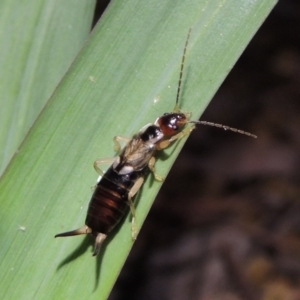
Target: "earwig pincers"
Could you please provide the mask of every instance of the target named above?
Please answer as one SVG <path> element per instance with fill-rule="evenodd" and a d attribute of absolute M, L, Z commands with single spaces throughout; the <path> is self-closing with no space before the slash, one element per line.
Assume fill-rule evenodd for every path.
<path fill-rule="evenodd" d="M 128 210 L 128 206 L 132 216 L 131 228 L 132 226 L 132 238 L 136 239 L 135 217 L 136 219 L 135 208 L 133 202 L 134 197 L 143 184 L 145 179 L 150 172 L 152 172 L 156 180 L 163 182 L 164 178 L 155 173 L 155 156 L 156 152 L 164 149 L 177 140 L 182 138 L 188 136 L 197 124 L 207 125 L 221 128 L 256 138 L 253 134 L 221 124 L 202 121 L 190 121 L 191 113 L 183 112 L 178 107 L 185 57 L 191 30 L 190 28 L 185 44 L 182 58 L 175 105 L 173 112 L 165 114 L 157 118 L 155 122 L 146 125 L 136 134 L 131 138 L 127 138 L 119 136 L 114 137 L 115 148 L 119 153 L 118 157 L 96 160 L 93 166 L 102 177 L 97 184 L 90 201 L 84 226 L 78 229 L 58 234 L 54 237 L 62 237 L 86 234 L 90 234 L 95 237 L 95 243 L 93 256 L 96 256 L 99 252 L 101 245 L 109 233 L 121 219 Z M 113 163 L 104 174 L 98 166 L 109 162 Z M 120 142 L 126 142 L 125 147 L 121 150 Z M 190 126 L 185 126 L 189 124 L 193 124 Z"/>

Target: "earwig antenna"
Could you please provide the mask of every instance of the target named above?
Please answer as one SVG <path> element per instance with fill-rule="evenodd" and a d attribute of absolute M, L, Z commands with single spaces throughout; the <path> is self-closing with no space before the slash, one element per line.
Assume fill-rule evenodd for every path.
<path fill-rule="evenodd" d="M 188 32 L 188 35 L 186 40 L 184 49 L 182 58 L 180 74 L 179 78 L 177 91 L 176 102 L 174 110 L 174 112 L 179 112 L 180 110 L 178 105 L 179 101 L 180 92 L 182 79 L 183 73 L 184 64 L 186 52 L 189 39 L 190 38 L 191 28 L 190 28 Z"/>
<path fill-rule="evenodd" d="M 235 128 L 231 127 L 221 124 L 211 122 L 203 121 L 191 121 L 188 123 L 199 124 L 215 127 L 220 128 L 241 134 L 246 135 L 250 137 L 257 138 L 257 136 L 251 133 Z"/>

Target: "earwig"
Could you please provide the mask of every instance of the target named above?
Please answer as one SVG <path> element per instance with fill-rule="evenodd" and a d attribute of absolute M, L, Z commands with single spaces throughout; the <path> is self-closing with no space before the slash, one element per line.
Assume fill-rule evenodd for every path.
<path fill-rule="evenodd" d="M 90 201 L 84 226 L 78 229 L 58 234 L 54 237 L 63 237 L 84 234 L 90 234 L 95 237 L 95 243 L 93 256 L 96 256 L 99 252 L 101 245 L 109 233 L 122 218 L 129 208 L 132 216 L 132 238 L 136 240 L 135 215 L 135 208 L 133 202 L 134 197 L 140 189 L 149 173 L 152 172 L 156 180 L 163 182 L 164 178 L 156 174 L 154 166 L 156 161 L 155 156 L 156 152 L 164 149 L 177 140 L 189 135 L 194 128 L 196 124 L 208 125 L 221 128 L 256 138 L 256 136 L 248 132 L 220 124 L 204 121 L 190 121 L 191 113 L 182 112 L 179 108 L 179 102 L 182 78 L 186 53 L 191 31 L 191 28 L 188 33 L 184 48 L 181 65 L 176 97 L 175 106 L 172 113 L 166 113 L 160 117 L 153 123 L 148 124 L 141 129 L 131 138 L 127 138 L 118 136 L 114 137 L 115 149 L 119 153 L 118 157 L 105 159 L 96 160 L 94 164 L 94 169 L 103 177 L 97 184 Z M 104 174 L 99 167 L 99 164 L 113 162 L 110 167 Z M 124 141 L 127 143 L 121 151 L 120 141 Z M 194 125 L 184 127 L 189 124 Z"/>

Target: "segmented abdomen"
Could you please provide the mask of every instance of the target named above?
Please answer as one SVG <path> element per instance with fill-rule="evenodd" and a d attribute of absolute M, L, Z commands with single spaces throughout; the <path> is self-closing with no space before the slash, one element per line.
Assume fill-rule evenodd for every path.
<path fill-rule="evenodd" d="M 121 175 L 114 171 L 112 166 L 110 167 L 97 185 L 90 201 L 85 224 L 92 229 L 92 234 L 96 235 L 100 233 L 106 234 L 111 231 L 127 211 L 129 207 L 128 204 L 128 194 L 135 182 L 135 181 L 142 175 L 136 172 L 132 172 L 131 174 Z"/>

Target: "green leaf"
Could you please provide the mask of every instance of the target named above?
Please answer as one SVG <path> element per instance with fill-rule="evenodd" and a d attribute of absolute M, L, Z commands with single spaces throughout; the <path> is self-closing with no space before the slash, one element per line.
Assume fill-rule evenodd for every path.
<path fill-rule="evenodd" d="M 198 0 L 164 1 L 157 0 L 149 1 L 128 0 L 112 2 L 88 41 L 37 120 L 0 182 L 1 224 L 1 262 L 0 289 L 4 299 L 106 299 L 132 245 L 129 215 L 105 242 L 97 259 L 91 257 L 94 240 L 90 236 L 53 239 L 56 233 L 77 228 L 83 225 L 87 206 L 96 177 L 92 164 L 95 159 L 114 155 L 112 139 L 115 135 L 130 136 L 165 112 L 170 112 L 174 107 L 181 60 L 188 29 L 192 27 L 186 58 L 180 105 L 182 110 L 192 112 L 195 120 L 199 117 L 253 35 L 275 4 L 276 0 L 256 1 L 244 0 L 202 1 Z M 148 178 L 137 198 L 137 227 L 140 228 L 162 183 Z M 166 176 L 184 141 L 180 141 L 166 151 L 168 159 L 158 161 L 156 167 L 158 174 Z"/>
<path fill-rule="evenodd" d="M 0 176 L 48 99 L 78 53 L 90 31 L 95 3 L 91 0 L 86 1 L 76 0 L 61 1 L 57 0 L 42 0 L 18 1 L 2 0 L 0 4 L 0 90 L 1 94 L 0 101 Z"/>

